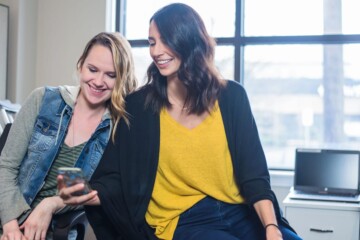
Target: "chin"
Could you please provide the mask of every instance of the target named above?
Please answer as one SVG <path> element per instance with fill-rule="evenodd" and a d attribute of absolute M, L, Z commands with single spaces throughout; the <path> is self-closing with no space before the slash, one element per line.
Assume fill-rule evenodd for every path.
<path fill-rule="evenodd" d="M 89 103 L 95 106 L 102 105 L 104 105 L 105 104 L 107 100 L 104 98 L 99 98 L 93 97 L 89 99 Z"/>
<path fill-rule="evenodd" d="M 173 77 L 177 75 L 177 73 L 175 72 L 164 71 L 160 71 L 160 74 L 165 77 Z"/>

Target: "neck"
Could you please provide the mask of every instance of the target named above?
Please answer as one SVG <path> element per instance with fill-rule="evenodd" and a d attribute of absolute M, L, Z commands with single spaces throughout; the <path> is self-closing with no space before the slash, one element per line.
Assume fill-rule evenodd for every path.
<path fill-rule="evenodd" d="M 168 79 L 167 84 L 167 91 L 168 99 L 171 104 L 177 105 L 184 106 L 185 101 L 187 96 L 187 91 L 184 85 L 178 80 L 172 79 L 174 80 L 169 81 Z"/>
<path fill-rule="evenodd" d="M 106 109 L 106 105 L 104 104 L 99 105 L 95 106 L 90 105 L 90 104 L 81 97 L 79 96 L 76 101 L 75 105 L 74 106 L 74 112 L 76 111 L 78 114 L 88 118 L 97 117 L 100 115 L 102 116 Z"/>

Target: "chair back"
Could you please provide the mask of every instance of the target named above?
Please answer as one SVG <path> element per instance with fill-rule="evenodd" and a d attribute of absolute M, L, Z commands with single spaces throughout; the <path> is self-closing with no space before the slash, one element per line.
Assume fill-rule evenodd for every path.
<path fill-rule="evenodd" d="M 9 118 L 6 110 L 0 106 L 0 125 L 4 128 L 6 124 L 10 123 L 10 119 Z"/>
<path fill-rule="evenodd" d="M 7 123 L 9 124 L 6 124 L 4 129 L 3 130 L 2 134 L 0 136 L 0 156 L 2 151 L 2 150 L 4 146 L 9 132 L 11 127 L 12 123 Z"/>

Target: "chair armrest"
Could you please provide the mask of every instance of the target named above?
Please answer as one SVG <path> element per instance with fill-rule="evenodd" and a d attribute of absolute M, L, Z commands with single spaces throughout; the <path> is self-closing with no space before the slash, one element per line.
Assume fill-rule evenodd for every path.
<path fill-rule="evenodd" d="M 71 229 L 77 229 L 77 240 L 81 240 L 84 239 L 86 229 L 88 225 L 88 221 L 84 210 L 75 210 L 77 211 L 72 211 L 57 215 L 56 214 L 53 218 L 54 223 L 53 236 L 53 240 L 66 240 L 68 239 L 68 235 Z"/>

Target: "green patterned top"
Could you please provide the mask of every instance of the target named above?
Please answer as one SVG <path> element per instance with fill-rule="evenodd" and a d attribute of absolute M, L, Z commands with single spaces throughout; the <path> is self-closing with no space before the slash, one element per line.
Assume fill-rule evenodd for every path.
<path fill-rule="evenodd" d="M 49 173 L 45 179 L 45 183 L 32 204 L 32 208 L 39 204 L 44 198 L 50 197 L 56 195 L 57 191 L 57 183 L 58 167 L 73 167 L 81 152 L 86 143 L 87 142 L 83 142 L 85 143 L 72 147 L 67 146 L 64 142 L 58 155 L 50 169 Z"/>

